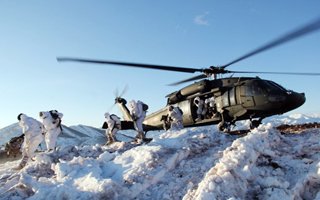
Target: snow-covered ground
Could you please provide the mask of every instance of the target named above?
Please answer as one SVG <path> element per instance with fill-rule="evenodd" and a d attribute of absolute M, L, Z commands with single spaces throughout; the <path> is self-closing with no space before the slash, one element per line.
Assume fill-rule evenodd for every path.
<path fill-rule="evenodd" d="M 274 127 L 283 123 L 291 123 L 320 122 L 319 116 L 293 115 L 265 120 L 263 125 L 244 136 L 227 135 L 217 131 L 216 126 L 209 126 L 197 128 L 189 128 L 178 131 L 156 131 L 148 133 L 148 137 L 153 137 L 153 141 L 148 144 L 138 146 L 123 142 L 118 142 L 109 146 L 104 146 L 105 140 L 98 133 L 94 135 L 88 127 L 71 128 L 82 133 L 88 131 L 87 137 L 81 135 L 75 145 L 70 142 L 64 143 L 63 138 L 59 138 L 61 148 L 56 153 L 38 153 L 35 161 L 31 162 L 21 171 L 11 169 L 19 164 L 19 160 L 0 164 L 0 199 L 164 199 L 282 199 L 320 199 L 320 138 L 319 129 L 310 129 L 300 134 L 281 135 Z M 133 132 L 120 132 L 132 136 Z M 247 125 L 242 123 L 239 127 Z M 91 141 L 85 143 L 81 140 Z"/>

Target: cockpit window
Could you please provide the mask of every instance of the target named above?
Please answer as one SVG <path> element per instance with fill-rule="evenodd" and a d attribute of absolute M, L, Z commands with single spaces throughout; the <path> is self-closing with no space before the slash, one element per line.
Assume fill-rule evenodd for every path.
<path fill-rule="evenodd" d="M 284 91 L 287 91 L 287 89 L 286 89 L 282 86 L 272 81 L 268 81 L 269 83 L 275 86 Z"/>
<path fill-rule="evenodd" d="M 284 92 L 287 90 L 281 86 L 280 85 L 275 83 L 275 82 L 263 80 L 263 81 L 260 82 L 261 87 L 264 87 L 265 91 L 267 91 L 268 94 L 278 94 L 282 92 Z"/>
<path fill-rule="evenodd" d="M 274 94 L 279 94 L 280 92 L 287 91 L 287 90 L 278 84 L 275 83 L 271 81 L 261 80 L 254 80 L 256 81 L 252 81 L 248 86 L 246 91 L 246 95 L 253 96 L 267 95 Z"/>
<path fill-rule="evenodd" d="M 267 88 L 261 83 L 263 82 L 258 81 L 254 81 L 250 83 L 247 88 L 246 94 L 250 96 L 255 96 L 264 95 L 268 92 L 264 89 Z"/>

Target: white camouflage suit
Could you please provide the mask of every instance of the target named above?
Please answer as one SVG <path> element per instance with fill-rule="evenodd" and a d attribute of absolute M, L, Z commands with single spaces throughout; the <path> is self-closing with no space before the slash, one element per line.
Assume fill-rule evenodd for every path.
<path fill-rule="evenodd" d="M 18 117 L 19 121 L 19 125 L 22 129 L 22 133 L 24 134 L 24 141 L 22 145 L 22 159 L 20 165 L 21 168 L 25 166 L 29 158 L 33 158 L 35 154 L 35 152 L 39 145 L 43 140 L 43 136 L 44 128 L 42 124 L 38 121 L 35 119 L 24 114 L 20 114 Z"/>
<path fill-rule="evenodd" d="M 207 111 L 207 110 L 204 100 L 200 99 L 200 97 L 196 97 L 194 100 L 194 103 L 197 107 L 197 116 L 198 116 L 197 120 L 200 120 L 204 118 Z"/>
<path fill-rule="evenodd" d="M 168 117 L 172 120 L 170 129 L 174 130 L 178 130 L 183 128 L 183 119 L 182 114 L 178 107 L 176 107 L 170 106 L 169 109 L 169 113 Z"/>
<path fill-rule="evenodd" d="M 130 114 L 133 120 L 135 128 L 138 133 L 138 134 L 136 137 L 140 139 L 144 139 L 145 137 L 143 127 L 143 122 L 146 116 L 146 111 L 143 110 L 142 102 L 140 101 L 135 101 L 133 100 L 129 102 L 129 108 Z"/>
<path fill-rule="evenodd" d="M 105 114 L 105 120 L 108 126 L 107 130 L 106 128 L 106 133 L 108 140 L 108 142 L 109 144 L 116 141 L 115 136 L 115 135 L 120 128 L 121 130 L 121 122 L 119 117 L 113 114 L 111 116 L 108 112 L 106 113 Z"/>
<path fill-rule="evenodd" d="M 52 150 L 56 150 L 55 149 L 57 138 L 62 131 L 60 125 L 61 121 L 60 121 L 63 116 L 63 114 L 56 111 L 43 111 L 39 113 L 41 119 L 42 119 L 44 127 L 45 127 L 45 140 L 46 146 L 48 151 Z M 51 113 L 58 115 L 58 119 L 54 119 Z"/>

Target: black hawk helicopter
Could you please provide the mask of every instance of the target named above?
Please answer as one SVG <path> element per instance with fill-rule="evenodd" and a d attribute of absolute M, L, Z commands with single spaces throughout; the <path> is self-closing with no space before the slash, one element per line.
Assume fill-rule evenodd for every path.
<path fill-rule="evenodd" d="M 254 128 L 259 126 L 264 118 L 274 115 L 282 114 L 297 108 L 304 104 L 306 99 L 305 94 L 286 89 L 273 81 L 261 79 L 258 77 L 237 77 L 217 78 L 217 75 L 230 74 L 247 74 L 245 73 L 296 75 L 319 76 L 320 73 L 313 73 L 273 72 L 233 71 L 225 69 L 229 66 L 257 54 L 316 31 L 320 28 L 320 18 L 310 23 L 292 31 L 222 66 L 212 66 L 203 69 L 137 63 L 113 61 L 63 57 L 58 57 L 57 61 L 68 61 L 86 63 L 102 64 L 161 70 L 190 73 L 200 72 L 202 74 L 171 84 L 172 85 L 177 85 L 191 81 L 201 80 L 185 87 L 166 96 L 167 100 L 167 105 L 163 108 L 147 116 L 143 123 L 145 132 L 146 131 L 163 129 L 163 117 L 168 114 L 168 107 L 171 105 L 178 106 L 183 112 L 183 123 L 184 127 L 190 127 L 214 124 L 218 124 L 219 129 L 228 132 L 237 120 L 250 120 L 250 128 Z M 126 104 L 126 100 L 120 96 L 115 99 L 123 114 L 122 129 L 134 129 L 133 122 Z M 195 98 L 199 98 L 205 100 L 210 98 L 214 100 L 214 104 L 208 109 L 207 113 L 202 120 L 197 120 L 197 108 L 194 102 Z M 212 76 L 214 79 L 207 79 Z"/>

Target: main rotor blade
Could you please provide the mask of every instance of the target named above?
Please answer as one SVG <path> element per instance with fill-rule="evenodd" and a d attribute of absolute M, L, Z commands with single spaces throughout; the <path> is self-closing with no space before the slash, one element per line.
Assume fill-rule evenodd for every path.
<path fill-rule="evenodd" d="M 300 72 L 265 72 L 249 71 L 228 71 L 228 73 L 246 73 L 261 74 L 274 74 L 289 75 L 297 75 L 312 76 L 320 76 L 320 73 L 316 73 Z"/>
<path fill-rule="evenodd" d="M 282 36 L 258 48 L 234 60 L 222 66 L 222 68 L 225 68 L 240 61 L 250 57 L 254 55 L 262 52 L 275 47 L 282 44 L 298 38 L 302 36 L 313 32 L 319 29 L 320 27 L 320 18 L 308 24 L 301 27 Z"/>
<path fill-rule="evenodd" d="M 200 74 L 202 75 L 195 76 L 188 79 L 187 79 L 177 82 L 170 84 L 168 85 L 170 86 L 174 86 L 184 83 L 191 81 L 202 79 L 206 78 L 208 77 L 204 74 Z"/>
<path fill-rule="evenodd" d="M 224 73 L 246 73 L 251 74 L 249 73 L 256 74 L 270 74 L 293 75 L 297 75 L 314 76 L 320 76 L 320 73 L 315 73 L 297 72 L 266 72 L 248 71 L 229 71 L 229 70 Z M 201 79 L 207 78 L 208 76 L 204 74 L 200 74 L 202 75 L 195 76 L 188 79 L 187 79 L 177 82 L 168 85 L 171 86 L 175 86 L 184 83 Z"/>
<path fill-rule="evenodd" d="M 131 67 L 142 68 L 153 69 L 171 71 L 182 72 L 191 73 L 198 72 L 202 72 L 202 69 L 190 68 L 182 67 L 168 66 L 149 64 L 138 63 L 122 62 L 115 61 L 99 60 L 87 59 L 79 58 L 59 57 L 57 57 L 57 61 L 62 62 L 68 61 L 73 62 L 91 63 L 98 64 L 104 64 L 117 65 Z"/>

